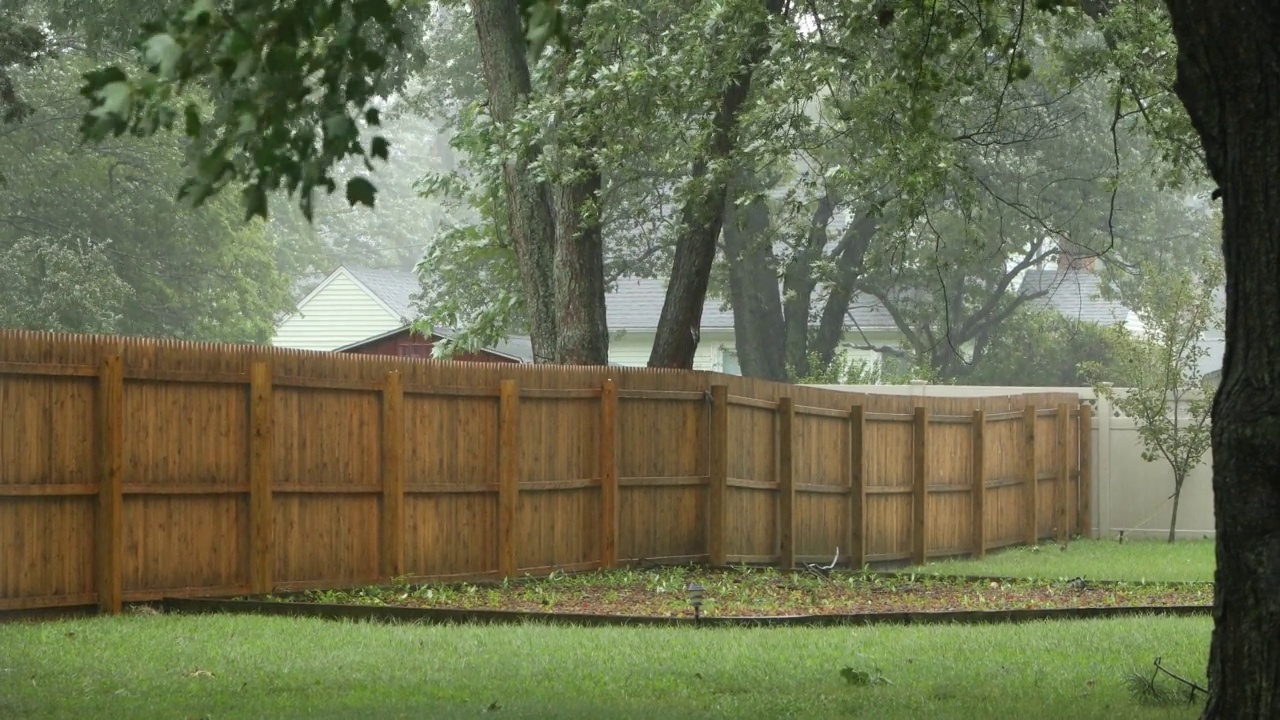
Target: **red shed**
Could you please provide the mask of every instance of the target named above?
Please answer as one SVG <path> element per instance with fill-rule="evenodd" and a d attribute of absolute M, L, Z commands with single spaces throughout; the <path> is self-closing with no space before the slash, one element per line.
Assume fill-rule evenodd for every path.
<path fill-rule="evenodd" d="M 431 359 L 435 344 L 448 337 L 438 333 L 427 336 L 418 333 L 408 325 L 395 330 L 365 339 L 336 349 L 339 352 Z M 528 362 L 518 354 L 518 348 L 512 347 L 499 349 L 486 348 L 475 352 L 456 355 L 453 359 L 460 361 L 514 363 Z"/>

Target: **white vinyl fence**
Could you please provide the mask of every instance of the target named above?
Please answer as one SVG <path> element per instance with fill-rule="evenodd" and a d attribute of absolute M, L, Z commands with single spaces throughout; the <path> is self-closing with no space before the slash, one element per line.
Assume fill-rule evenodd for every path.
<path fill-rule="evenodd" d="M 1093 406 L 1093 524 L 1095 536 L 1116 538 L 1122 531 L 1127 538 L 1150 537 L 1167 538 L 1172 505 L 1173 473 L 1164 460 L 1148 463 L 1141 458 L 1142 444 L 1133 420 L 1123 415 L 1107 400 L 1098 398 L 1092 388 L 1045 388 L 931 385 L 918 382 L 905 386 L 820 385 L 826 388 L 865 393 L 906 394 L 935 397 L 956 397 L 1045 392 L 1072 392 Z M 1177 526 L 1178 538 L 1214 537 L 1214 522 L 1210 453 L 1185 481 Z"/>

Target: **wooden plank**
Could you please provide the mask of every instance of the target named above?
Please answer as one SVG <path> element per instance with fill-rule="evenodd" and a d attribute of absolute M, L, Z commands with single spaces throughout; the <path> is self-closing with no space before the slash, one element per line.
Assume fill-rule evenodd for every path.
<path fill-rule="evenodd" d="M 387 373 L 382 391 L 381 403 L 382 493 L 381 520 L 382 524 L 381 543 L 382 574 L 389 579 L 401 576 L 405 571 L 406 535 L 405 484 L 406 480 L 405 411 L 403 388 L 403 377 L 399 371 L 394 370 Z"/>
<path fill-rule="evenodd" d="M 705 402 L 707 398 L 706 394 L 701 391 L 648 390 L 642 389 L 619 389 L 618 396 L 623 399 L 657 400 L 676 401 L 690 401 Z"/>
<path fill-rule="evenodd" d="M 324 390 L 360 392 L 380 392 L 384 379 L 354 380 L 320 377 L 285 376 L 273 378 L 273 386 L 278 387 L 301 388 Z"/>
<path fill-rule="evenodd" d="M 130 368 L 125 371 L 125 379 L 152 382 L 164 382 L 186 384 L 203 384 L 244 385 L 249 379 L 245 373 L 227 372 L 210 372 L 183 370 L 172 370 L 156 368 Z"/>
<path fill-rule="evenodd" d="M 998 480 L 988 481 L 986 484 L 987 489 L 996 489 L 1000 488 L 1027 484 L 1025 478 L 1003 478 Z"/>
<path fill-rule="evenodd" d="M 849 432 L 850 450 L 848 458 L 849 468 L 850 500 L 847 535 L 847 544 L 851 569 L 858 570 L 866 564 L 865 541 L 865 509 L 866 505 L 865 466 L 865 422 L 863 405 L 854 405 L 849 414 Z"/>
<path fill-rule="evenodd" d="M 912 558 L 912 552 L 894 552 L 890 553 L 879 553 L 866 555 L 866 562 L 881 562 L 890 561 L 907 560 Z"/>
<path fill-rule="evenodd" d="M 745 489 L 775 491 L 779 489 L 779 483 L 776 481 L 735 478 L 728 478 L 726 484 L 729 487 Z"/>
<path fill-rule="evenodd" d="M 973 491 L 973 486 L 969 484 L 941 483 L 931 483 L 926 486 L 926 493 L 931 494 L 937 494 L 960 493 L 971 494 Z"/>
<path fill-rule="evenodd" d="M 29 610 L 94 605 L 97 601 L 97 596 L 94 592 L 70 595 L 18 597 L 14 598 L 0 598 L 0 611 Z"/>
<path fill-rule="evenodd" d="M 969 424 L 973 421 L 971 415 L 945 415 L 931 414 L 929 420 L 930 424 Z"/>
<path fill-rule="evenodd" d="M 418 386 L 406 385 L 403 389 L 404 394 L 420 396 L 451 397 L 499 397 L 499 391 L 491 387 L 448 387 L 432 385 L 428 386 Z M 474 577 L 472 574 L 464 577 Z"/>
<path fill-rule="evenodd" d="M 100 368 L 92 365 L 81 365 L 46 363 L 6 362 L 0 362 L 0 375 L 26 375 L 82 377 L 91 378 L 99 376 Z"/>
<path fill-rule="evenodd" d="M 795 506 L 794 465 L 794 406 L 792 397 L 781 397 L 778 402 L 777 414 L 779 434 L 778 461 L 779 465 L 778 474 L 779 498 L 778 507 L 780 568 L 785 571 L 795 569 L 795 521 L 794 510 Z"/>
<path fill-rule="evenodd" d="M 679 476 L 659 477 L 637 477 L 619 478 L 618 483 L 620 487 L 668 487 L 710 485 L 710 476 Z"/>
<path fill-rule="evenodd" d="M 1055 496 L 1056 514 L 1056 537 L 1059 543 L 1066 543 L 1070 536 L 1068 494 L 1072 464 L 1070 454 L 1069 438 L 1070 428 L 1070 406 L 1066 403 L 1059 403 L 1057 407 L 1057 457 L 1056 461 L 1058 473 Z"/>
<path fill-rule="evenodd" d="M 709 564 L 714 567 L 727 565 L 726 526 L 728 476 L 728 423 L 729 401 L 728 388 L 724 385 L 714 385 L 711 389 L 711 398 L 709 440 L 710 444 L 708 506 L 708 552 Z"/>
<path fill-rule="evenodd" d="M 601 397 L 601 390 L 597 388 L 525 388 L 520 391 L 523 399 L 594 399 Z"/>
<path fill-rule="evenodd" d="M 83 483 L 81 484 L 10 484 L 0 485 L 0 497 L 38 497 L 61 496 L 98 496 L 100 487 L 95 483 Z"/>
<path fill-rule="evenodd" d="M 98 505 L 96 523 L 97 539 L 95 576 L 98 606 L 103 613 L 116 614 L 122 612 L 123 568 L 123 470 L 124 440 L 123 436 L 124 414 L 123 394 L 124 390 L 123 358 L 118 354 L 103 356 L 99 371 L 97 398 L 97 422 L 99 461 Z"/>
<path fill-rule="evenodd" d="M 772 401 L 743 396 L 729 395 L 727 400 L 728 404 L 738 406 L 755 408 L 769 410 L 776 410 L 777 406 L 776 402 Z"/>
<path fill-rule="evenodd" d="M 1080 534 L 1086 538 L 1093 538 L 1092 501 L 1093 470 L 1092 465 L 1093 451 L 1092 447 L 1093 433 L 1092 429 L 1093 407 L 1087 403 L 1081 403 L 1079 414 L 1079 483 L 1078 487 L 1079 505 L 1078 523 Z"/>
<path fill-rule="evenodd" d="M 971 507 L 972 552 L 975 557 L 982 558 L 986 556 L 986 523 L 985 504 L 987 488 L 985 466 L 985 412 L 980 409 L 974 411 L 972 416 L 971 437 L 972 494 Z"/>
<path fill-rule="evenodd" d="M 122 490 L 124 495 L 218 495 L 241 494 L 250 492 L 250 485 L 246 483 L 223 485 L 179 483 L 172 483 L 140 484 L 133 483 L 123 485 Z"/>
<path fill-rule="evenodd" d="M 270 593 L 273 589 L 274 552 L 273 519 L 273 382 L 270 368 L 265 362 L 254 362 L 250 369 L 249 400 L 249 466 L 248 470 L 250 491 L 249 548 L 249 584 L 255 594 Z"/>
<path fill-rule="evenodd" d="M 913 504 L 912 559 L 917 564 L 923 564 L 926 560 L 926 553 L 928 545 L 927 490 L 927 435 L 929 423 L 928 411 L 926 407 L 921 406 L 914 409 L 913 436 Z"/>
<path fill-rule="evenodd" d="M 843 419 L 847 418 L 848 413 L 842 410 L 808 406 L 795 405 L 793 408 L 795 414 L 798 415 Z"/>
<path fill-rule="evenodd" d="M 599 478 L 586 478 L 584 479 L 573 479 L 542 481 L 528 481 L 519 483 L 520 492 L 559 491 L 599 487 L 601 483 Z"/>
<path fill-rule="evenodd" d="M 1038 541 L 1038 481 L 1035 454 L 1036 442 L 1036 427 L 1037 411 L 1033 405 L 1027 405 L 1023 412 L 1024 467 L 1023 471 L 1026 490 L 1024 498 L 1025 509 L 1024 518 L 1024 542 L 1033 545 Z"/>
<path fill-rule="evenodd" d="M 516 577 L 517 568 L 517 556 L 515 541 L 519 486 L 519 451 L 518 436 L 519 414 L 519 387 L 515 380 L 501 380 L 500 389 L 499 430 L 499 449 L 498 538 L 497 546 L 499 575 L 504 578 Z"/>
<path fill-rule="evenodd" d="M 863 414 L 865 422 L 899 422 L 906 423 L 913 422 L 914 418 L 914 414 L 902 413 L 868 412 Z"/>
<path fill-rule="evenodd" d="M 374 485 L 350 483 L 291 483 L 276 485 L 272 489 L 275 494 L 293 494 L 346 495 L 376 494 L 380 495 L 385 492 L 383 485 Z"/>
<path fill-rule="evenodd" d="M 1015 411 L 1010 411 L 987 414 L 986 419 L 988 423 L 999 422 L 1013 420 L 1021 420 L 1024 416 L 1024 411 L 1019 410 Z"/>
<path fill-rule="evenodd" d="M 837 485 L 806 483 L 793 483 L 795 493 L 826 494 L 848 495 L 851 489 L 844 485 Z"/>
<path fill-rule="evenodd" d="M 915 493 L 914 486 L 869 486 L 864 488 L 864 495 L 906 495 Z"/>
<path fill-rule="evenodd" d="M 601 550 L 601 565 L 605 568 L 612 568 L 618 565 L 617 546 L 620 523 L 620 509 L 618 503 L 619 481 L 617 470 L 618 456 L 618 389 L 614 379 L 608 378 L 603 381 L 601 388 L 599 458 L 601 530 L 600 544 Z"/>
<path fill-rule="evenodd" d="M 405 490 L 406 494 L 453 494 L 476 493 L 498 493 L 500 485 L 496 482 L 477 484 L 447 483 L 414 483 L 406 484 Z"/>
<path fill-rule="evenodd" d="M 729 564 L 762 564 L 773 565 L 780 562 L 780 555 L 762 555 L 758 554 L 752 555 L 740 554 L 738 555 L 730 555 L 726 557 Z"/>

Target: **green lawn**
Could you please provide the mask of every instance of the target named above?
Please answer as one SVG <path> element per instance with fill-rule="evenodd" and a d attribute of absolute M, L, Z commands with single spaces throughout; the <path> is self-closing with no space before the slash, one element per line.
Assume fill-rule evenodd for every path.
<path fill-rule="evenodd" d="M 992 552 L 983 560 L 964 558 L 932 562 L 925 566 L 912 568 L 907 571 L 970 575 L 1052 579 L 1083 577 L 1094 580 L 1212 581 L 1215 565 L 1214 540 L 1180 540 L 1172 544 L 1157 540 L 1128 540 L 1122 543 L 1112 539 L 1071 541 L 1065 550 L 1052 541 L 1036 547 L 1018 547 Z"/>
<path fill-rule="evenodd" d="M 1200 707 L 1141 705 L 1126 689 L 1127 674 L 1162 656 L 1167 666 L 1203 684 L 1211 621 L 1207 618 L 1052 621 L 1016 625 L 727 630 L 550 627 L 539 625 L 472 627 L 397 626 L 244 616 L 129 616 L 0 626 L 0 718 L 166 718 L 577 718 L 1014 718 L 1194 718 Z M 890 681 L 855 686 L 840 675 L 845 666 Z"/>

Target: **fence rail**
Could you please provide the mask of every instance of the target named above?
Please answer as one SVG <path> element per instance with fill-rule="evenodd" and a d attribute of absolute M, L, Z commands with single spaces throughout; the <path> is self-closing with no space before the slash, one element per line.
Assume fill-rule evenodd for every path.
<path fill-rule="evenodd" d="M 842 564 L 929 559 L 1088 531 L 1090 471 L 1078 461 L 1090 410 L 1066 393 L 980 398 L 919 398 L 866 395 L 688 371 L 460 363 L 118 338 L 2 332 L 0 350 L 0 611 L 88 604 L 116 613 L 126 601 L 193 595 L 220 596 L 371 583 L 396 578 L 481 578 L 610 567 L 627 562 L 770 563 L 787 569 L 840 552 Z"/>

